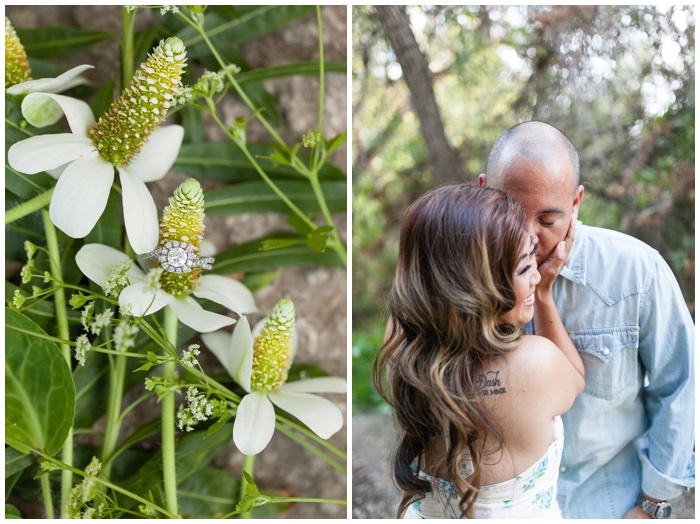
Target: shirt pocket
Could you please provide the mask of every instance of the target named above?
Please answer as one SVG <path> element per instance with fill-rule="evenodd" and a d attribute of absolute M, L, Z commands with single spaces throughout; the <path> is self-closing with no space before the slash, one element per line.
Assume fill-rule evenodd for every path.
<path fill-rule="evenodd" d="M 586 385 L 584 391 L 598 398 L 609 400 L 615 399 L 636 382 L 638 366 L 638 348 L 639 326 L 623 326 L 618 327 L 577 330 L 569 333 L 571 340 L 578 350 L 583 362 L 586 374 L 585 379 Z"/>

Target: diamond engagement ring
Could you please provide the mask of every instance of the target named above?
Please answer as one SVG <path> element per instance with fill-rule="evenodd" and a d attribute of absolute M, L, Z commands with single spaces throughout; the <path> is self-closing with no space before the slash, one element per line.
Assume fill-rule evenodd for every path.
<path fill-rule="evenodd" d="M 194 247 L 184 242 L 168 241 L 163 247 L 142 255 L 145 258 L 154 258 L 158 260 L 166 271 L 177 273 L 185 273 L 190 271 L 195 267 L 200 267 L 204 269 L 211 269 L 214 262 L 214 257 L 198 257 L 194 252 Z"/>

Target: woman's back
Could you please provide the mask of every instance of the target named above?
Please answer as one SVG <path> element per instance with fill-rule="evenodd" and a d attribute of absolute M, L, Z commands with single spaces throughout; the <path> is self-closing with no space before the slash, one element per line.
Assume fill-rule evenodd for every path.
<path fill-rule="evenodd" d="M 520 347 L 506 355 L 492 360 L 485 367 L 476 383 L 484 410 L 493 418 L 503 437 L 503 446 L 493 437 L 487 439 L 481 467 L 481 492 L 474 508 L 474 518 L 516 517 L 547 518 L 560 516 L 556 500 L 556 484 L 563 443 L 563 427 L 559 416 L 571 406 L 577 392 L 570 375 L 570 366 L 559 350 L 549 340 L 535 336 L 523 336 Z M 422 462 L 421 477 L 431 483 L 431 491 L 426 498 L 413 504 L 404 518 L 447 518 L 460 516 L 459 497 L 452 483 L 444 480 L 449 475 L 430 466 L 441 463 L 440 454 L 444 455 L 446 443 L 445 439 L 434 439 Z M 473 470 L 470 457 L 465 456 L 462 470 L 464 478 L 470 479 Z"/>

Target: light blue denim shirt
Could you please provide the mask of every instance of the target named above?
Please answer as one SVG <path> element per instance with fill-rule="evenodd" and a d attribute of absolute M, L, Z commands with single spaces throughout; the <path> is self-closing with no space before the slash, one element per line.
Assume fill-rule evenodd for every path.
<path fill-rule="evenodd" d="M 694 325 L 674 275 L 659 253 L 637 239 L 618 232 L 579 224 L 568 262 L 553 286 L 554 299 L 564 324 L 584 363 L 586 387 L 564 416 L 565 442 L 558 485 L 558 501 L 565 518 L 620 518 L 634 506 L 641 489 L 650 497 L 666 500 L 676 497 L 694 483 Z"/>

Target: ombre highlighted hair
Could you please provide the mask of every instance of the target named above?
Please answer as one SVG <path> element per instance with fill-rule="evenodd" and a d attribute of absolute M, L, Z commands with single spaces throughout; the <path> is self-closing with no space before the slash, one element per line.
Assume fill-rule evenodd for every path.
<path fill-rule="evenodd" d="M 524 212 L 508 194 L 496 189 L 466 184 L 454 184 L 437 188 L 423 195 L 408 208 L 402 223 L 398 260 L 388 302 L 389 327 L 386 339 L 375 358 L 372 377 L 376 389 L 395 410 L 399 429 L 399 440 L 394 461 L 394 479 L 404 494 L 398 510 L 399 518 L 410 504 L 425 497 L 431 484 L 419 477 L 420 462 L 434 438 L 446 442 L 446 452 L 437 468 L 448 473 L 444 479 L 453 483 L 460 492 L 462 517 L 471 517 L 480 486 L 481 467 L 486 439 L 504 444 L 502 434 L 490 415 L 477 400 L 479 396 L 475 383 L 482 369 L 489 361 L 519 347 L 522 330 L 517 326 L 500 323 L 499 318 L 516 306 L 513 278 L 519 252 L 522 248 L 526 230 Z M 474 471 L 468 480 L 459 475 L 459 463 L 466 453 L 471 453 Z"/>

